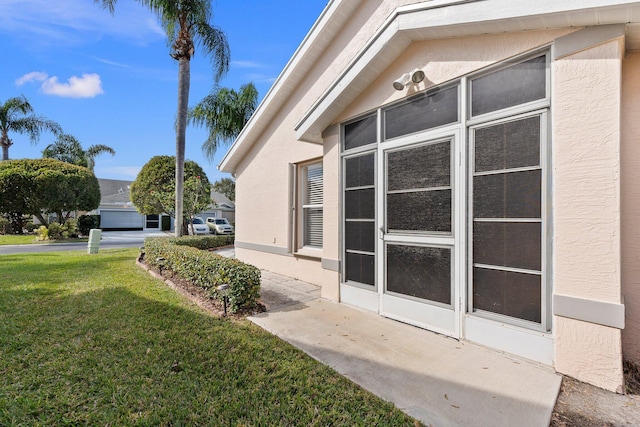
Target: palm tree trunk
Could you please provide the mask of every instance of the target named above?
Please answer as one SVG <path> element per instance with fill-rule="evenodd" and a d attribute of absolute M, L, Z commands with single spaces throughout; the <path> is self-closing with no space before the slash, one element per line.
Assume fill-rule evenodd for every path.
<path fill-rule="evenodd" d="M 7 135 L 4 130 L 1 135 L 0 138 L 0 144 L 2 147 L 2 160 L 9 160 L 9 146 L 11 145 Z"/>
<path fill-rule="evenodd" d="M 175 205 L 175 229 L 174 233 L 175 237 L 180 237 L 183 233 L 183 203 L 184 181 L 184 168 L 188 103 L 190 84 L 190 60 L 185 58 L 180 58 L 178 62 L 179 64 L 178 87 L 178 105 L 176 129 L 176 173 L 175 178 L 176 182 Z"/>

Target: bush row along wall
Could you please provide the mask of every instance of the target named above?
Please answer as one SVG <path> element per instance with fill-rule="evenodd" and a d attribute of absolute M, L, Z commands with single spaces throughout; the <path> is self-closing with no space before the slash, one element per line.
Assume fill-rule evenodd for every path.
<path fill-rule="evenodd" d="M 234 244 L 234 236 L 208 236 L 198 237 L 190 237 L 172 238 L 158 237 L 145 239 L 145 260 L 148 265 L 169 270 L 177 276 L 205 289 L 211 298 L 222 299 L 222 295 L 217 287 L 222 284 L 229 284 L 228 297 L 230 311 L 234 313 L 242 309 L 256 307 L 259 297 L 261 274 L 259 269 L 253 266 L 234 259 L 224 257 L 205 250 Z"/>

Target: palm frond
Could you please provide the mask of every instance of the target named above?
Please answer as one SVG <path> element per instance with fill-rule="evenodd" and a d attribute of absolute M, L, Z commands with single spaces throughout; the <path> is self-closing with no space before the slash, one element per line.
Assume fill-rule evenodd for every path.
<path fill-rule="evenodd" d="M 203 154 L 212 161 L 219 146 L 224 143 L 229 143 L 237 137 L 248 121 L 255 110 L 257 105 L 258 92 L 253 82 L 242 86 L 238 92 L 233 89 L 221 87 L 216 88 L 190 111 L 188 116 L 189 122 L 196 126 L 206 126 L 209 131 L 208 139 L 202 145 Z"/>
<path fill-rule="evenodd" d="M 48 131 L 56 135 L 62 134 L 62 128 L 57 122 L 47 119 L 41 116 L 30 116 L 14 119 L 8 125 L 8 129 L 11 131 L 28 135 L 32 144 L 34 144 L 38 141 L 42 131 Z"/>
<path fill-rule="evenodd" d="M 198 22 L 195 28 L 196 32 L 195 41 L 211 59 L 214 70 L 214 79 L 216 83 L 220 81 L 229 70 L 230 51 L 226 34 L 219 28 L 210 26 L 207 22 Z"/>

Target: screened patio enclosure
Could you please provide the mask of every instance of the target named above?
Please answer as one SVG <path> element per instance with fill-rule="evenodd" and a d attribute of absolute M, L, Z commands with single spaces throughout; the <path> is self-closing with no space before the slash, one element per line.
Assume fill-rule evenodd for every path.
<path fill-rule="evenodd" d="M 341 300 L 380 314 L 451 336 L 484 343 L 549 364 L 553 361 L 553 343 L 551 336 L 548 217 L 550 209 L 549 190 L 549 159 L 548 114 L 550 103 L 548 51 L 537 51 L 433 88 L 343 124 L 341 136 L 342 170 L 342 271 Z M 513 349 L 514 339 L 528 344 Z"/>

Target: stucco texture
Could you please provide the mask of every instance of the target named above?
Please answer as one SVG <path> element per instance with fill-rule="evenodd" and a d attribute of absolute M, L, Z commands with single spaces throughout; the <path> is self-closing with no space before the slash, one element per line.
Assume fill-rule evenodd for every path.
<path fill-rule="evenodd" d="M 620 200 L 620 129 L 621 68 L 624 39 L 617 39 L 553 61 L 553 86 L 552 109 L 553 119 L 554 293 L 587 299 L 615 303 L 621 303 Z M 610 390 L 622 391 L 621 331 L 617 329 L 555 316 L 556 369 L 560 372 Z"/>
<path fill-rule="evenodd" d="M 622 73 L 622 118 L 621 122 L 622 138 L 621 162 L 622 166 L 622 213 L 621 217 L 622 221 L 621 245 L 622 249 L 622 292 L 624 296 L 625 312 L 626 316 L 624 329 L 622 335 L 624 357 L 640 365 L 640 71 L 640 52 L 629 52 L 623 62 Z"/>

